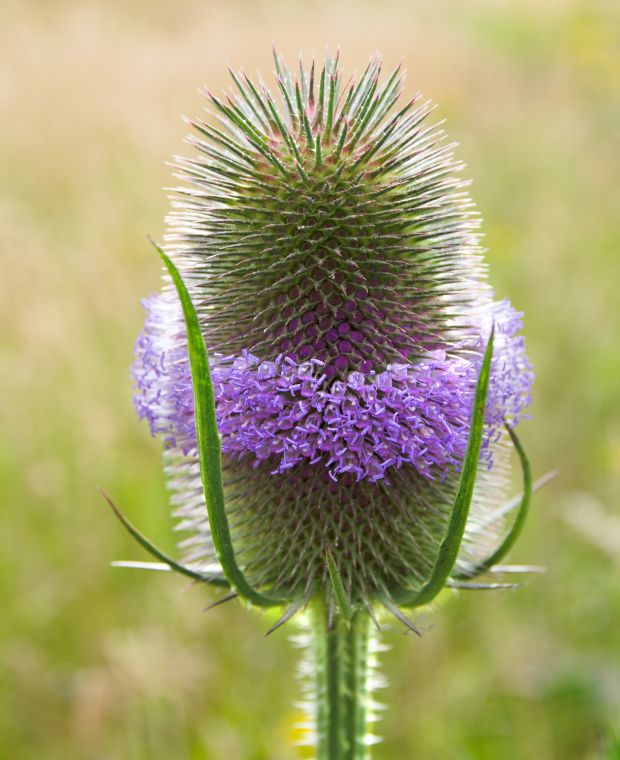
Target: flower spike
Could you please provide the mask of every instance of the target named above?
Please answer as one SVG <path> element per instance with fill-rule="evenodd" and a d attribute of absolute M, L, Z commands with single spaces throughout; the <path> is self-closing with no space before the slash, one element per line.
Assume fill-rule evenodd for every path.
<path fill-rule="evenodd" d="M 426 124 L 433 107 L 420 97 L 396 107 L 403 76 L 399 68 L 380 85 L 380 59 L 374 58 L 357 79 L 344 87 L 335 61 L 297 77 L 276 59 L 283 102 L 276 102 L 263 84 L 256 85 L 243 73 L 234 76 L 237 93 L 228 100 L 209 95 L 219 129 L 197 122 L 200 135 L 192 140 L 201 156 L 176 161 L 190 187 L 177 189 L 165 248 L 191 296 L 202 342 L 210 347 L 204 366 L 211 374 L 215 416 L 221 439 L 222 514 L 229 521 L 223 540 L 220 525 L 209 526 L 202 507 L 196 413 L 185 318 L 171 283 L 145 303 L 148 319 L 135 351 L 136 408 L 166 440 L 166 467 L 181 528 L 194 532 L 190 561 L 212 563 L 224 543 L 234 548 L 235 561 L 250 589 L 268 599 L 291 603 L 319 594 L 334 599 L 334 580 L 338 578 L 353 609 L 365 608 L 395 589 L 418 590 L 431 576 L 451 516 L 468 443 L 471 412 L 488 333 L 497 326 L 480 449 L 482 463 L 456 570 L 479 563 L 489 534 L 473 535 L 502 497 L 509 437 L 502 424 L 516 425 L 528 400 L 532 376 L 520 335 L 520 318 L 507 302 L 496 302 L 487 283 L 477 233 L 478 222 L 442 130 Z M 325 547 L 330 549 L 336 574 L 326 567 Z"/>

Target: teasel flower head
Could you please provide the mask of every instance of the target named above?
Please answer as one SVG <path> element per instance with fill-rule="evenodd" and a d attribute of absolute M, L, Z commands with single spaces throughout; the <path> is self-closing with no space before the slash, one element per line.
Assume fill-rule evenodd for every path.
<path fill-rule="evenodd" d="M 529 501 L 529 466 L 514 431 L 530 399 L 532 372 L 524 351 L 520 316 L 507 301 L 497 301 L 487 280 L 476 215 L 451 144 L 431 117 L 432 105 L 419 97 L 402 103 L 400 69 L 382 79 L 380 59 L 374 57 L 358 79 L 343 81 L 336 58 L 293 74 L 276 55 L 276 94 L 243 74 L 232 74 L 234 90 L 226 99 L 206 92 L 211 118 L 192 121 L 194 157 L 175 160 L 183 183 L 175 192 L 164 248 L 169 273 L 160 293 L 145 299 L 146 323 L 137 343 L 133 370 L 136 411 L 165 442 L 165 468 L 180 532 L 184 567 L 204 578 L 225 576 L 235 592 L 300 607 L 319 596 L 332 608 L 370 609 L 379 602 L 397 614 L 401 606 L 427 603 L 445 584 L 463 582 L 488 569 L 512 546 Z M 207 354 L 221 448 L 222 511 L 207 517 L 210 493 L 204 482 L 209 447 L 200 426 L 198 365 L 190 363 L 188 315 L 193 315 Z M 512 529 L 500 507 L 509 480 L 509 453 L 514 444 L 523 467 L 526 492 Z M 234 578 L 225 566 L 234 552 Z M 178 296 L 184 288 L 188 299 L 183 308 Z M 217 538 L 224 520 L 225 540 Z"/>

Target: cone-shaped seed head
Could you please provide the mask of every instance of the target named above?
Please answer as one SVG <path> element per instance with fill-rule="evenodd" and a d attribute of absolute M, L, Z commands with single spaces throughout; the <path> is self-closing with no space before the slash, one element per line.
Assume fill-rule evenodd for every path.
<path fill-rule="evenodd" d="M 488 518 L 505 486 L 506 460 L 503 419 L 514 425 L 528 402 L 532 374 L 519 336 L 520 318 L 507 302 L 495 302 L 486 280 L 477 232 L 478 222 L 452 151 L 439 127 L 426 123 L 432 107 L 426 102 L 398 103 L 402 77 L 398 70 L 381 83 L 379 60 L 374 58 L 358 80 L 343 84 L 336 61 L 294 75 L 277 59 L 278 98 L 242 74 L 233 75 L 235 91 L 228 99 L 208 95 L 214 117 L 208 122 L 194 121 L 197 158 L 177 160 L 184 182 L 169 218 L 167 252 L 180 270 L 196 306 L 209 352 L 223 452 L 227 508 L 239 561 L 254 585 L 298 599 L 319 592 L 327 584 L 326 551 L 330 551 L 353 603 L 368 602 L 397 585 L 416 588 L 430 572 L 448 518 L 466 445 L 475 386 L 484 347 L 494 323 L 496 335 L 483 450 L 486 467 L 480 476 L 460 562 L 472 561 L 494 541 L 502 522 Z M 199 565 L 213 560 L 198 470 L 192 394 L 183 319 L 173 287 L 167 282 L 160 295 L 146 299 L 147 321 L 138 341 L 134 369 L 137 410 L 167 442 L 166 461 L 180 526 L 193 534 L 184 544 L 188 561 Z"/>

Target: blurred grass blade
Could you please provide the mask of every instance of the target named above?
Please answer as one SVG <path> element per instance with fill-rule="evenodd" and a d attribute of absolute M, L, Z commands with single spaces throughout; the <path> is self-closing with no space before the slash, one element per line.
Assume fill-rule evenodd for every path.
<path fill-rule="evenodd" d="M 489 383 L 495 327 L 493 327 L 484 355 L 476 387 L 468 443 L 460 475 L 459 484 L 446 534 L 440 545 L 430 577 L 419 591 L 412 592 L 404 589 L 399 589 L 392 593 L 393 600 L 399 605 L 413 607 L 426 604 L 433 600 L 445 585 L 454 567 L 461 544 L 470 508 L 475 483 L 483 432 L 485 409 Z"/>
<path fill-rule="evenodd" d="M 514 430 L 505 425 L 519 457 L 523 478 L 523 492 L 517 514 L 510 530 L 498 548 L 485 560 L 466 571 L 456 573 L 452 576 L 458 580 L 466 580 L 480 575 L 502 560 L 510 550 L 519 536 L 525 523 L 529 510 L 533 488 L 531 468 L 529 461 L 522 445 Z"/>
<path fill-rule="evenodd" d="M 176 267 L 163 250 L 155 242 L 151 241 L 161 257 L 175 285 L 182 307 L 186 326 L 188 350 L 194 397 L 196 430 L 202 482 L 212 538 L 217 557 L 232 588 L 241 596 L 253 604 L 264 607 L 279 606 L 283 600 L 264 595 L 252 588 L 236 561 L 228 521 L 225 510 L 221 468 L 221 442 L 216 422 L 214 393 L 211 381 L 207 352 L 196 312 L 186 287 Z"/>
<path fill-rule="evenodd" d="M 229 587 L 228 581 L 222 577 L 205 575 L 186 566 L 175 561 L 160 550 L 136 528 L 103 490 L 99 489 L 102 495 L 116 516 L 136 541 L 148 552 L 155 558 L 160 560 L 164 563 L 171 569 L 195 580 L 217 586 L 222 587 Z"/>

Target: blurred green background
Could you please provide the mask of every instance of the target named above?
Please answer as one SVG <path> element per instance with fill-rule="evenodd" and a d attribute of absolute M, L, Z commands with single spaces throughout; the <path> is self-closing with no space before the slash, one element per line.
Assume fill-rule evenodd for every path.
<path fill-rule="evenodd" d="M 296 691 L 293 673 L 296 657 L 285 630 L 264 639 L 269 620 L 233 604 L 203 614 L 210 594 L 175 577 L 109 568 L 110 559 L 144 557 L 107 510 L 95 487 L 102 484 L 151 537 L 168 549 L 174 542 L 160 467 L 160 447 L 133 414 L 128 368 L 142 320 L 140 297 L 158 288 L 160 265 L 145 236 L 162 237 L 171 172 L 163 161 L 188 150 L 181 114 L 198 115 L 204 105 L 196 89 L 204 83 L 217 92 L 228 85 L 225 61 L 271 78 L 271 42 L 291 61 L 303 49 L 306 59 L 340 45 L 344 70 L 358 69 L 376 48 L 384 52 L 387 68 L 404 61 L 409 94 L 419 89 L 436 101 L 474 181 L 473 194 L 484 217 L 491 277 L 498 293 L 526 312 L 527 349 L 537 371 L 534 418 L 521 429 L 537 474 L 558 467 L 562 475 L 538 495 L 528 526 L 511 560 L 547 565 L 547 575 L 533 577 L 518 592 L 460 594 L 424 617 L 421 641 L 389 631 L 383 662 L 391 687 L 380 695 L 387 706 L 376 760 L 567 760 L 620 757 L 620 411 L 620 6 L 616 3 L 541 0 L 537 2 L 361 0 L 183 2 L 122 0 L 39 2 L 3 0 L 0 33 L 0 278 L 2 419 L 0 453 L 3 525 L 0 535 L 1 640 L 0 758 L 291 760 Z"/>

